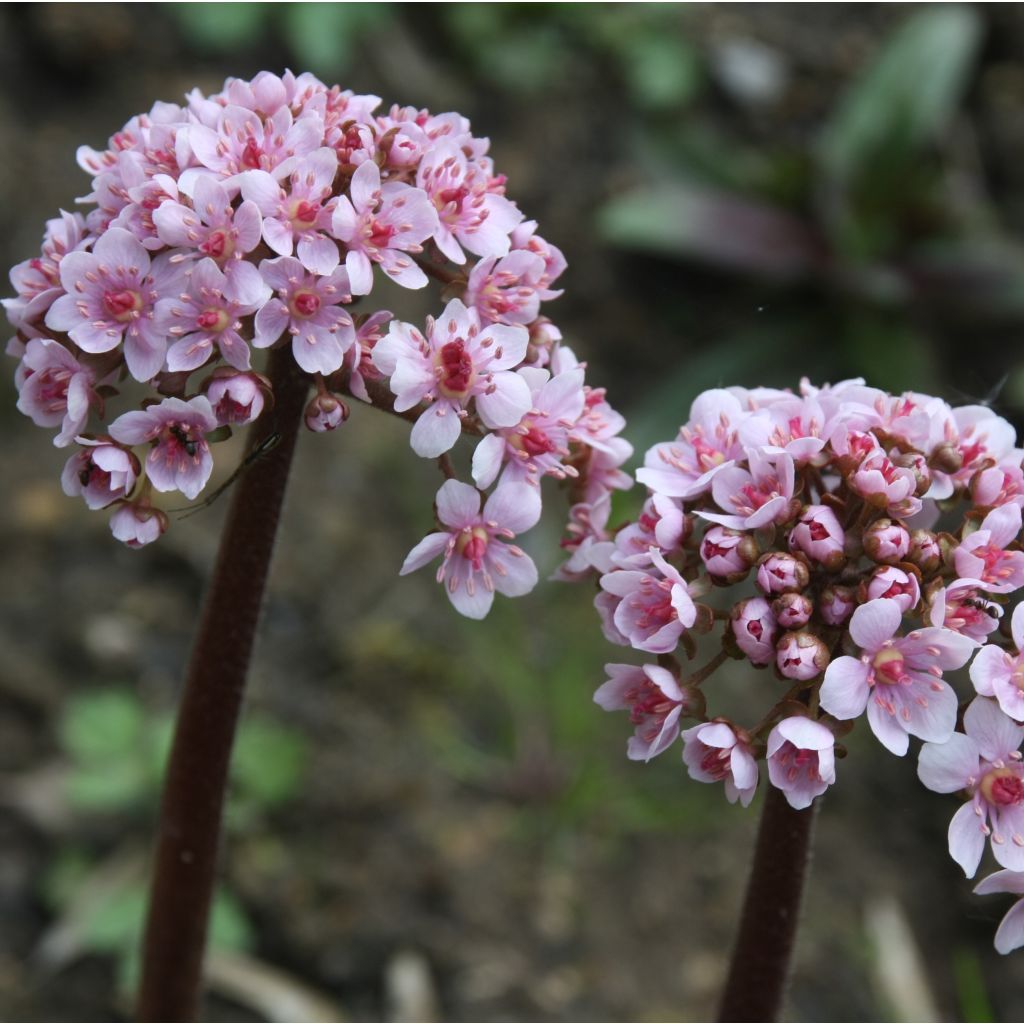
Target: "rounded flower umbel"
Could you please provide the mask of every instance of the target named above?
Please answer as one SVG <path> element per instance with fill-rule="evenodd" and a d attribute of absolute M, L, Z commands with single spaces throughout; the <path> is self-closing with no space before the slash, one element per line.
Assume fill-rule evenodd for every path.
<path fill-rule="evenodd" d="M 410 552 L 402 566 L 401 576 L 411 572 L 444 555 L 436 576 L 458 612 L 471 618 L 483 618 L 490 609 L 495 592 L 512 597 L 528 593 L 536 585 L 538 574 L 532 559 L 516 545 L 506 542 L 537 524 L 542 504 L 536 490 L 524 484 L 505 484 L 492 493 L 481 510 L 481 495 L 474 487 L 449 479 L 439 490 L 436 499 L 437 516 L 443 529 L 429 535 Z"/>

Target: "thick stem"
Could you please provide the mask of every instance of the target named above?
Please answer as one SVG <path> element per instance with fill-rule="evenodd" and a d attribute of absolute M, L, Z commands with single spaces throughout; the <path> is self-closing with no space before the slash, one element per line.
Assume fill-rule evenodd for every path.
<path fill-rule="evenodd" d="M 778 1020 L 788 980 L 791 956 L 798 926 L 800 906 L 808 864 L 817 800 L 807 809 L 795 810 L 789 805 L 782 791 L 770 785 L 766 795 L 741 921 L 718 1018 L 721 1022 Z"/>
<path fill-rule="evenodd" d="M 138 1010 L 141 1021 L 192 1021 L 198 1015 L 202 964 L 216 868 L 223 805 L 234 735 L 244 692 L 248 666 L 291 461 L 310 383 L 295 366 L 289 345 L 272 351 L 267 371 L 274 390 L 274 407 L 265 410 L 250 430 L 253 446 L 272 432 L 280 434 L 280 442 L 241 476 L 227 517 L 182 696 L 161 807 L 153 880 L 143 948 L 143 971 Z"/>

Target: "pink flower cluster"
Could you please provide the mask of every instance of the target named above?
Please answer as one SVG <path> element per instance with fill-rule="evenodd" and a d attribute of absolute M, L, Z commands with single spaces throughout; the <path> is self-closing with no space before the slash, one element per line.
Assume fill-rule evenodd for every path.
<path fill-rule="evenodd" d="M 157 539 L 169 524 L 158 495 L 199 497 L 213 473 L 212 445 L 258 417 L 273 399 L 271 382 L 255 366 L 261 350 L 286 347 L 315 390 L 304 417 L 310 431 L 328 432 L 347 420 L 346 394 L 415 420 L 410 441 L 417 455 L 442 459 L 446 477 L 455 475 L 448 454 L 462 433 L 479 438 L 470 472 L 481 491 L 496 487 L 485 503 L 469 484 L 445 483 L 436 502 L 445 545 L 433 534 L 410 555 L 403 572 L 444 551 L 441 578 L 456 608 L 471 616 L 485 615 L 494 592 L 523 593 L 537 576 L 527 555 L 500 542 L 534 525 L 540 513 L 540 478 L 572 479 L 578 500 L 594 503 L 632 482 L 618 468 L 632 451 L 617 435 L 623 425 L 540 307 L 553 298 L 566 261 L 506 195 L 506 182 L 465 117 L 397 106 L 379 113 L 380 100 L 289 73 L 228 80 L 216 96 L 190 92 L 184 105 L 160 102 L 115 133 L 104 150 L 81 147 L 77 162 L 93 178 L 84 213 L 65 213 L 48 223 L 40 254 L 10 271 L 16 296 L 3 302 L 16 333 L 7 349 L 17 360 L 18 408 L 40 426 L 56 429 L 55 445 L 73 449 L 63 474 L 64 489 L 94 509 L 110 509 L 113 535 L 135 548 Z M 446 304 L 420 327 L 369 304 L 381 275 L 405 290 L 440 282 Z M 129 393 L 136 408 L 116 409 Z"/>
<path fill-rule="evenodd" d="M 564 577 L 595 577 L 599 588 L 595 603 L 608 640 L 658 658 L 656 664 L 606 666 L 610 677 L 594 697 L 604 709 L 628 709 L 635 727 L 627 756 L 647 760 L 682 741 L 682 758 L 692 779 L 724 783 L 727 799 L 750 804 L 766 764 L 767 783 L 780 789 L 794 808 L 805 808 L 835 781 L 837 743 L 862 717 L 880 744 L 899 757 L 907 754 L 912 736 L 922 741 L 919 774 L 926 787 L 966 798 L 949 829 L 950 853 L 971 877 L 988 845 L 1002 869 L 977 890 L 1024 893 L 1024 603 L 1009 612 L 1024 581 L 1022 452 L 1010 424 L 985 406 L 951 407 L 940 399 L 917 393 L 890 395 L 854 379 L 818 389 L 803 381 L 798 392 L 730 387 L 701 393 L 676 439 L 652 447 L 636 476 L 650 489 L 637 522 L 610 532 L 604 499 L 575 510 Z M 740 723 L 710 711 L 706 680 L 731 658 L 773 671 L 777 687 L 760 684 L 751 719 Z M 1024 900 L 1005 919 L 996 940 L 1002 952 L 1024 944 Z M 968 666 L 976 695 L 964 714 L 948 674 Z M 675 652 L 693 660 L 717 626 L 720 636 L 710 662 L 687 672 Z"/>

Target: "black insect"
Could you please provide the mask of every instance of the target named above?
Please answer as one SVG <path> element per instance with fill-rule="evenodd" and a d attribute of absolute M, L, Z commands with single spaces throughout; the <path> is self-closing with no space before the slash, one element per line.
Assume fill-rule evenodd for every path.
<path fill-rule="evenodd" d="M 195 442 L 179 425 L 175 424 L 169 428 L 170 434 L 180 443 L 190 457 L 196 456 L 197 447 Z"/>

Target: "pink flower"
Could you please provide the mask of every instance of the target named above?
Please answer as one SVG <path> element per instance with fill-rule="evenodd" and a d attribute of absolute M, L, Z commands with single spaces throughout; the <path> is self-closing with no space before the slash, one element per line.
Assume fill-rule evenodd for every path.
<path fill-rule="evenodd" d="M 828 584 L 819 595 L 818 608 L 819 614 L 828 625 L 838 626 L 843 624 L 850 616 L 857 605 L 856 595 L 851 587 L 834 584 Z"/>
<path fill-rule="evenodd" d="M 691 778 L 701 782 L 716 782 L 724 780 L 727 799 L 733 804 L 738 800 L 746 808 L 752 800 L 758 783 L 759 769 L 747 743 L 740 740 L 733 728 L 724 722 L 714 721 L 695 726 L 681 733 L 684 742 L 683 759 Z"/>
<path fill-rule="evenodd" d="M 328 432 L 336 429 L 348 419 L 349 413 L 348 405 L 338 397 L 326 391 L 314 395 L 306 407 L 304 413 L 304 424 L 310 431 L 318 433 Z"/>
<path fill-rule="evenodd" d="M 767 665 L 775 658 L 775 638 L 777 631 L 777 623 L 768 603 L 764 598 L 754 597 L 737 603 L 733 608 L 730 615 L 730 624 L 738 646 L 754 665 Z"/>
<path fill-rule="evenodd" d="M 516 425 L 498 429 L 484 437 L 477 446 L 473 458 L 473 477 L 478 487 L 487 488 L 496 478 L 503 464 L 507 464 L 502 480 L 519 481 L 538 485 L 541 477 L 547 475 L 560 479 L 577 475 L 577 469 L 562 462 L 569 456 L 569 431 L 584 410 L 583 369 L 568 370 L 552 378 L 547 370 L 525 367 L 517 372 L 530 388 L 532 406 Z"/>
<path fill-rule="evenodd" d="M 978 530 L 966 537 L 956 550 L 954 555 L 956 570 L 962 576 L 981 580 L 986 590 L 995 593 L 1006 593 L 1024 586 L 1024 552 L 1004 550 L 1019 538 L 1022 524 L 1021 506 L 1010 504 L 996 508 L 987 515 Z"/>
<path fill-rule="evenodd" d="M 389 333 L 373 350 L 374 365 L 391 378 L 390 387 L 396 396 L 395 411 L 405 411 L 424 401 L 430 404 L 417 420 L 409 438 L 413 450 L 423 457 L 434 458 L 449 450 L 456 442 L 471 399 L 482 422 L 490 428 L 513 427 L 529 411 L 532 401 L 528 383 L 509 369 L 522 361 L 529 336 L 523 328 L 495 324 L 481 330 L 476 311 L 467 309 L 458 299 L 452 299 L 438 321 L 428 320 L 428 338 L 411 325 L 392 321 Z"/>
<path fill-rule="evenodd" d="M 409 553 L 400 571 L 404 575 L 416 570 L 440 555 L 444 556 L 437 575 L 456 610 L 469 618 L 482 619 L 490 609 L 495 591 L 506 596 L 520 596 L 532 590 L 538 579 L 535 564 L 518 546 L 503 543 L 537 524 L 542 504 L 537 489 L 523 484 L 509 484 L 495 489 L 480 512 L 481 496 L 475 488 L 455 480 L 448 480 L 441 486 L 436 499 L 437 515 L 445 530 L 430 534 Z"/>
<path fill-rule="evenodd" d="M 932 595 L 929 620 L 933 626 L 941 626 L 962 634 L 980 644 L 984 642 L 988 635 L 998 628 L 1002 610 L 1000 606 L 987 599 L 983 591 L 984 585 L 980 580 L 958 579 L 946 587 L 941 588 Z"/>
<path fill-rule="evenodd" d="M 767 744 L 767 764 L 771 783 L 783 792 L 789 805 L 798 810 L 806 808 L 835 781 L 834 758 L 834 736 L 825 725 L 804 717 L 797 716 L 784 719 L 770 732 Z"/>
<path fill-rule="evenodd" d="M 251 422 L 258 418 L 264 406 L 264 391 L 267 386 L 266 380 L 255 373 L 244 373 L 216 371 L 204 389 L 217 421 L 218 425 L 243 424 Z"/>
<path fill-rule="evenodd" d="M 289 185 L 287 193 L 271 173 L 260 170 L 247 171 L 240 177 L 242 196 L 256 204 L 263 216 L 262 235 L 268 246 L 282 257 L 290 257 L 296 250 L 300 264 L 311 273 L 328 276 L 338 267 L 340 258 L 337 243 L 324 232 L 330 227 L 334 204 L 331 200 L 338 160 L 333 148 L 323 147 L 278 168 L 279 173 L 287 168 Z"/>
<path fill-rule="evenodd" d="M 256 203 L 246 200 L 235 209 L 226 189 L 210 176 L 202 176 L 196 182 L 193 198 L 194 210 L 177 202 L 165 202 L 153 212 L 153 220 L 160 239 L 164 244 L 184 250 L 174 255 L 171 260 L 211 258 L 228 278 L 225 293 L 229 298 L 239 299 L 239 291 L 250 293 L 262 283 L 257 268 L 244 258 L 260 243 L 262 232 L 262 218 Z"/>
<path fill-rule="evenodd" d="M 689 702 L 672 673 L 660 666 L 649 664 L 640 667 L 623 664 L 606 664 L 605 671 L 611 677 L 594 693 L 594 701 L 606 711 L 630 709 L 631 722 L 637 727 L 628 744 L 627 753 L 629 759 L 648 761 L 668 748 L 680 734 L 679 718 L 688 708 Z"/>
<path fill-rule="evenodd" d="M 108 352 L 124 342 L 124 352 L 129 371 L 137 380 L 148 381 L 163 368 L 168 337 L 154 318 L 155 299 L 177 288 L 180 271 L 163 256 L 151 265 L 149 253 L 134 236 L 121 228 L 110 228 L 96 243 L 92 253 L 77 251 L 66 255 L 60 264 L 61 283 L 67 293 L 56 300 L 46 314 L 46 324 L 53 330 L 66 332 L 83 351 L 93 353 Z"/>
<path fill-rule="evenodd" d="M 344 242 L 347 250 L 346 263 L 354 295 L 370 294 L 372 286 L 372 263 L 378 263 L 386 274 L 403 287 L 417 289 L 427 285 L 427 277 L 410 256 L 422 251 L 422 243 L 438 230 L 438 213 L 423 190 L 398 182 L 388 182 L 381 186 L 380 171 L 375 161 L 369 160 L 359 165 L 350 182 L 351 200 L 344 196 L 339 199 L 332 216 L 332 231 L 335 237 Z"/>
<path fill-rule="evenodd" d="M 772 610 L 779 625 L 786 629 L 798 629 L 807 624 L 814 609 L 813 601 L 804 594 L 790 592 L 781 595 L 772 602 Z"/>
<path fill-rule="evenodd" d="M 912 469 L 896 466 L 884 451 L 877 450 L 865 458 L 849 479 L 850 488 L 877 507 L 889 510 L 893 515 L 907 517 L 914 515 L 921 507 L 921 502 L 915 495 L 917 480 Z"/>
<path fill-rule="evenodd" d="M 614 550 L 612 561 L 621 568 L 642 568 L 651 564 L 651 548 L 657 548 L 664 557 L 678 552 L 692 532 L 692 518 L 684 515 L 677 501 L 655 493 L 646 500 L 636 521 L 615 533 Z"/>
<path fill-rule="evenodd" d="M 54 440 L 56 446 L 63 447 L 70 443 L 83 428 L 88 418 L 90 406 L 98 402 L 94 389 L 95 380 L 93 372 L 74 357 L 69 350 L 57 341 L 47 338 L 33 338 L 28 341 L 22 359 L 17 407 L 22 413 L 30 417 L 36 425 L 50 427 L 61 425 L 61 430 Z"/>
<path fill-rule="evenodd" d="M 169 398 L 144 410 L 125 413 L 110 425 L 110 435 L 119 443 L 135 446 L 151 441 L 153 445 L 146 459 L 146 473 L 153 487 L 160 492 L 179 490 L 190 500 L 194 499 L 206 484 L 212 471 L 213 461 L 205 435 L 216 429 L 217 422 L 207 397 L 198 396 L 186 402 L 177 398 Z"/>
<path fill-rule="evenodd" d="M 832 509 L 823 505 L 806 505 L 802 511 L 798 521 L 789 534 L 789 544 L 791 549 L 801 551 L 810 558 L 833 570 L 839 567 L 845 559 L 844 551 L 845 533 Z"/>
<path fill-rule="evenodd" d="M 485 257 L 507 255 L 510 245 L 509 234 L 524 217 L 508 199 L 489 190 L 489 178 L 478 163 L 469 161 L 462 149 L 453 141 L 444 140 L 433 145 L 424 155 L 417 171 L 416 185 L 427 193 L 436 209 L 439 219 L 439 226 L 433 237 L 443 254 L 458 265 L 466 262 L 463 247 L 475 255 Z"/>
<path fill-rule="evenodd" d="M 110 520 L 110 526 L 113 536 L 130 548 L 138 549 L 158 539 L 167 528 L 168 522 L 166 514 L 150 505 L 145 499 L 132 503 L 125 502 L 119 505 Z"/>
<path fill-rule="evenodd" d="M 864 531 L 863 542 L 865 554 L 874 561 L 887 564 L 896 564 L 906 557 L 910 548 L 910 534 L 905 527 L 888 519 L 880 519 L 873 523 Z"/>
<path fill-rule="evenodd" d="M 545 264 L 540 256 L 521 250 L 514 250 L 500 260 L 496 257 L 480 260 L 470 273 L 464 298 L 467 305 L 476 308 L 483 322 L 528 325 L 538 316 L 541 299 L 541 285 L 545 272 Z"/>
<path fill-rule="evenodd" d="M 668 653 L 674 649 L 682 632 L 695 624 L 697 611 L 687 584 L 675 568 L 668 564 L 657 550 L 651 549 L 652 571 L 616 570 L 601 577 L 600 584 L 604 591 L 620 599 L 614 611 L 613 619 L 615 627 L 635 649 L 653 653 Z"/>
<path fill-rule="evenodd" d="M 606 529 L 611 509 L 610 495 L 606 495 L 592 503 L 577 503 L 571 507 L 566 532 L 568 536 L 561 541 L 561 547 L 570 552 L 570 556 L 553 574 L 552 579 L 575 582 L 591 576 L 595 570 L 602 573 L 612 570 L 611 556 L 615 546 Z"/>
<path fill-rule="evenodd" d="M 791 500 L 794 487 L 794 465 L 792 457 L 786 453 L 766 455 L 755 449 L 746 449 L 749 470 L 737 465 L 725 467 L 715 475 L 711 485 L 714 500 L 727 514 L 698 511 L 698 515 L 705 519 L 734 529 L 751 530 L 792 518 Z"/>
<path fill-rule="evenodd" d="M 869 578 L 866 591 L 868 600 L 883 598 L 894 601 L 898 606 L 902 614 L 908 614 L 916 607 L 920 599 L 920 585 L 915 575 L 893 566 L 884 566 L 875 570 Z"/>
<path fill-rule="evenodd" d="M 308 273 L 297 259 L 285 256 L 260 263 L 260 271 L 265 281 L 277 291 L 277 296 L 263 305 L 256 316 L 253 346 L 259 348 L 272 346 L 286 330 L 292 337 L 292 351 L 297 364 L 308 373 L 330 374 L 342 366 L 346 353 L 355 341 L 355 330 L 351 316 L 341 305 L 352 300 L 346 271 L 340 267 L 326 277 Z"/>
<path fill-rule="evenodd" d="M 830 655 L 827 646 L 811 632 L 801 630 L 794 632 L 787 632 L 779 641 L 776 648 L 776 662 L 779 672 L 786 678 L 803 681 L 807 681 L 816 678 L 829 665 Z"/>
<path fill-rule="evenodd" d="M 708 572 L 712 576 L 733 581 L 741 579 L 748 573 L 751 565 L 750 554 L 750 543 L 743 544 L 748 535 L 744 532 L 720 526 L 713 526 L 705 532 L 700 547 L 700 555 Z M 756 556 L 756 546 L 752 552 Z"/>
<path fill-rule="evenodd" d="M 110 443 L 82 438 L 77 442 L 83 447 L 69 459 L 62 474 L 62 486 L 64 493 L 70 496 L 81 495 L 89 509 L 97 509 L 105 507 L 116 500 L 128 497 L 133 489 L 140 467 L 134 454 Z"/>
<path fill-rule="evenodd" d="M 1024 945 L 1024 898 L 1016 902 L 1003 918 L 995 934 L 994 945 L 998 952 L 1005 955 Z M 1024 872 L 1005 870 L 994 873 L 981 881 L 974 889 L 974 894 L 981 895 L 1006 892 L 1018 895 L 1024 895 Z"/>
<path fill-rule="evenodd" d="M 688 500 L 706 491 L 715 475 L 728 465 L 743 457 L 744 452 L 738 438 L 738 428 L 747 415 L 734 395 L 725 390 L 717 389 L 702 393 L 693 403 L 687 425 L 681 428 L 677 441 L 656 445 L 646 453 L 644 467 L 637 472 L 637 480 L 659 493 Z"/>
<path fill-rule="evenodd" d="M 272 294 L 269 286 L 260 277 L 253 281 L 244 278 L 233 292 L 233 298 L 228 295 L 230 282 L 212 259 L 202 259 L 190 272 L 188 290 L 177 297 L 162 299 L 156 304 L 156 318 L 169 335 L 178 339 L 171 347 L 167 356 L 167 365 L 170 372 L 192 371 L 207 362 L 215 347 L 227 363 L 239 370 L 248 370 L 251 364 L 248 345 L 239 332 L 242 328 L 241 318 L 255 312 L 265 304 Z"/>
<path fill-rule="evenodd" d="M 977 692 L 982 696 L 995 697 L 1002 711 L 1017 722 L 1024 722 L 1024 620 L 1024 602 L 1015 608 L 1011 622 L 1012 635 L 1016 653 L 1012 653 L 997 645 L 987 645 L 980 650 L 971 665 L 970 676 Z"/>
<path fill-rule="evenodd" d="M 864 603 L 854 611 L 849 628 L 851 638 L 863 651 L 859 658 L 843 656 L 830 663 L 820 691 L 820 706 L 840 720 L 853 719 L 867 710 L 869 724 L 876 737 L 891 752 L 902 757 L 908 749 L 908 735 L 939 743 L 946 742 L 955 727 L 958 702 L 954 691 L 942 679 L 942 671 L 962 668 L 976 647 L 972 641 L 950 630 L 934 627 L 917 630 L 904 637 L 894 636 L 903 619 L 898 604 L 881 598 Z"/>
<path fill-rule="evenodd" d="M 1015 871 L 1024 871 L 1024 769 L 1019 748 L 1024 737 L 1024 727 L 1014 723 L 990 700 L 978 696 L 964 714 L 965 733 L 953 733 L 945 743 L 924 743 L 919 757 L 918 774 L 923 784 L 932 791 L 942 793 L 967 792 L 968 800 L 954 815 L 949 828 L 949 854 L 963 869 L 967 877 L 973 877 L 982 856 L 986 838 L 990 838 L 993 855 L 1000 865 Z"/>
<path fill-rule="evenodd" d="M 1024 506 L 1024 472 L 1019 462 L 987 468 L 977 473 L 971 481 L 971 496 L 973 504 L 980 508 L 992 508 L 1011 503 Z"/>

